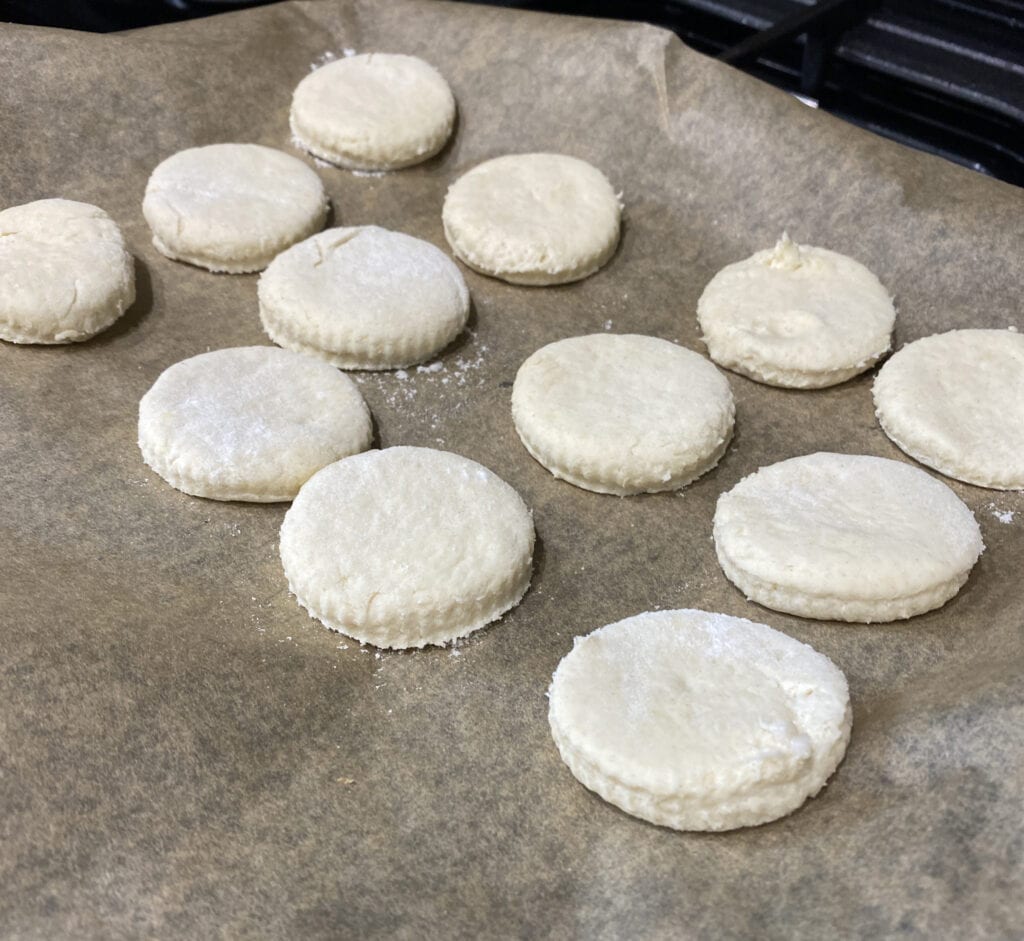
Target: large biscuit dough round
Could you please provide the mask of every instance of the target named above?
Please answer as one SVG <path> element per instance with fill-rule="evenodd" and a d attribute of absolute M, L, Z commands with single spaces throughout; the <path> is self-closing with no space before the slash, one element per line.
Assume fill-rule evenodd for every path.
<path fill-rule="evenodd" d="M 299 603 L 324 624 L 359 641 L 387 648 L 403 648 L 448 643 L 493 621 L 519 601 L 530 583 L 534 532 L 531 514 L 516 491 L 485 467 L 453 453 L 413 447 L 395 447 L 347 458 L 322 470 L 304 486 L 283 521 L 279 551 L 290 588 Z"/>
<path fill-rule="evenodd" d="M 512 390 L 512 410 L 515 426 L 528 452 L 557 477 L 591 491 L 622 495 L 678 489 L 718 464 L 732 435 L 735 411 L 729 383 L 707 359 L 668 341 L 646 336 L 598 334 L 561 340 L 536 350 L 520 367 Z"/>
<path fill-rule="evenodd" d="M 369 412 L 355 384 L 347 376 L 311 357 L 272 347 L 244 347 L 214 351 L 189 358 L 166 369 L 140 401 L 139 444 L 145 462 L 171 485 L 191 495 L 214 499 L 271 502 L 291 500 L 305 481 L 324 466 L 369 447 L 373 436 Z"/>
<path fill-rule="evenodd" d="M 823 248 L 795 244 L 785 234 L 774 248 L 761 251 L 743 261 L 725 267 L 709 282 L 698 303 L 698 318 L 711 358 L 722 366 L 769 385 L 800 388 L 819 388 L 834 385 L 865 371 L 888 351 L 896 313 L 891 297 L 873 273 L 853 259 Z"/>
<path fill-rule="evenodd" d="M 134 264 L 117 225 L 104 211 L 93 205 L 61 199 L 45 199 L 0 211 L 0 339 L 16 343 L 61 344 L 87 339 L 116 321 L 135 300 Z"/>
<path fill-rule="evenodd" d="M 907 454 L 948 476 L 983 487 L 1006 490 L 1024 490 L 1024 336 L 1009 330 L 958 330 L 917 340 L 896 353 L 879 372 L 873 390 L 877 416 L 885 433 Z"/>
<path fill-rule="evenodd" d="M 261 320 L 269 337 L 281 346 L 308 353 L 344 369 L 388 369 L 419 363 L 448 345 L 465 327 L 470 307 L 468 290 L 459 268 L 445 253 L 426 241 L 374 226 L 330 229 L 305 240 L 277 257 L 260 278 L 258 293 Z"/>
<path fill-rule="evenodd" d="M 426 160 L 442 148 L 453 130 L 456 111 L 455 101 L 447 82 L 435 68 L 419 58 L 406 55 L 373 53 L 352 56 L 326 64 L 303 79 L 295 89 L 290 114 L 291 130 L 301 145 L 316 156 L 345 168 L 370 171 L 402 168 Z"/>
<path fill-rule="evenodd" d="M 185 149 L 162 161 L 151 174 L 143 200 L 143 213 L 153 233 L 153 244 L 164 255 L 218 272 L 243 273 L 261 270 L 282 250 L 321 229 L 327 216 L 327 195 L 317 174 L 301 161 L 278 150 L 254 144 L 225 143 Z"/>
<path fill-rule="evenodd" d="M 456 255 L 474 270 L 515 284 L 548 285 L 580 280 L 598 270 L 613 254 L 619 239 L 621 205 L 613 187 L 600 171 L 584 161 L 564 155 L 540 153 L 504 156 L 484 162 L 463 175 L 449 188 L 442 211 L 445 234 Z"/>
<path fill-rule="evenodd" d="M 718 498 L 713 528 L 716 551 L 724 573 L 751 600 L 773 609 L 805 617 L 857 622 L 877 622 L 907 618 L 941 606 L 958 592 L 984 548 L 980 530 L 969 508 L 944 484 L 914 466 L 877 457 L 819 452 L 763 467 Z"/>
<path fill-rule="evenodd" d="M 682 830 L 725 830 L 768 822 L 792 812 L 822 788 L 845 754 L 852 722 L 846 679 L 826 656 L 774 629 L 744 619 L 695 610 L 647 612 L 604 627 L 577 641 L 555 672 L 549 693 L 549 723 L 561 756 L 578 780 L 618 808 L 650 822 Z"/>

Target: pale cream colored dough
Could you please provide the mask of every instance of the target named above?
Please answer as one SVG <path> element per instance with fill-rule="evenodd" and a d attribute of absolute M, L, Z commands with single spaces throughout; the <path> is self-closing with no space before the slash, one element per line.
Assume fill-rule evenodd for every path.
<path fill-rule="evenodd" d="M 663 339 L 637 335 L 596 334 L 557 341 L 533 353 L 519 369 L 512 391 L 512 410 L 515 426 L 528 452 L 555 476 L 587 490 L 622 495 L 678 489 L 717 465 L 732 436 L 735 411 L 729 384 L 719 370 L 702 356 Z"/>
<path fill-rule="evenodd" d="M 273 347 L 244 347 L 219 350 L 192 357 L 167 368 L 141 400 L 139 414 L 139 445 L 145 462 L 171 485 L 191 495 L 220 500 L 274 502 L 291 500 L 310 476 L 327 465 L 371 446 L 372 422 L 363 398 L 350 378 L 316 359 Z"/>
<path fill-rule="evenodd" d="M 442 211 L 445 234 L 455 254 L 473 270 L 517 284 L 548 285 L 580 280 L 595 272 L 611 258 L 619 240 L 621 207 L 617 194 L 600 170 L 579 159 L 559 154 L 540 153 L 503 156 L 481 163 L 458 179 L 448 190 Z"/>
<path fill-rule="evenodd" d="M 311 354 L 344 369 L 392 369 L 421 362 L 449 344 L 464 329 L 470 310 L 469 292 L 458 266 L 442 251 L 424 240 L 374 226 L 330 229 L 299 243 L 277 257 L 260 278 L 258 292 L 261 321 L 269 337 L 279 345 Z"/>
<path fill-rule="evenodd" d="M 980 530 L 969 508 L 944 484 L 910 464 L 869 456 L 820 452 L 762 467 L 719 498 L 713 524 L 716 553 L 725 575 L 751 600 L 773 609 L 805 617 L 856 622 L 875 622 L 905 619 L 941 606 L 960 590 L 984 548 Z"/>
<path fill-rule="evenodd" d="M 85 340 L 113 324 L 135 300 L 134 263 L 116 223 L 98 206 L 62 199 L 45 199 L 0 211 L 0 339 L 19 344 L 61 344 Z"/>
<path fill-rule="evenodd" d="M 826 656 L 774 629 L 743 619 L 693 609 L 640 613 L 576 639 L 573 650 L 558 665 L 549 692 L 549 724 L 561 756 L 578 780 L 617 807 L 652 823 L 681 830 L 725 830 L 765 823 L 794 811 L 824 786 L 844 755 L 850 736 L 852 717 L 845 676 Z"/>
<path fill-rule="evenodd" d="M 534 532 L 531 514 L 515 490 L 485 467 L 456 454 L 424 448 L 395 447 L 350 457 L 321 470 L 302 489 L 283 521 L 279 551 L 289 586 L 299 603 L 328 627 L 363 642 L 386 648 L 404 648 L 447 643 L 484 626 L 518 603 L 530 583 Z"/>
<path fill-rule="evenodd" d="M 866 370 L 888 351 L 896 313 L 890 294 L 866 267 L 848 257 L 821 247 L 798 245 L 784 235 L 777 245 L 723 269 L 709 282 L 698 303 L 698 318 L 710 356 L 717 364 L 769 385 L 800 388 L 820 388 L 840 383 Z"/>
<path fill-rule="evenodd" d="M 877 417 L 885 433 L 908 455 L 948 476 L 982 487 L 1004 490 L 1024 490 L 1024 336 L 1010 330 L 968 329 L 923 338 L 905 346 L 884 365 L 876 379 L 873 391 Z"/>
<path fill-rule="evenodd" d="M 318 157 L 345 168 L 370 171 L 396 169 L 419 163 L 436 154 L 445 144 L 454 126 L 457 105 L 444 77 L 426 61 L 408 55 L 373 53 L 346 57 L 322 66 L 303 79 L 295 89 L 289 118 L 293 134 L 302 147 Z"/>
<path fill-rule="evenodd" d="M 278 253 L 322 228 L 327 216 L 328 199 L 320 179 L 312 169 L 296 158 L 273 148 L 252 144 L 228 143 L 185 149 L 164 160 L 150 175 L 143 202 L 143 213 L 153 233 L 153 244 L 163 255 L 217 272 L 242 273 L 263 270 Z"/>

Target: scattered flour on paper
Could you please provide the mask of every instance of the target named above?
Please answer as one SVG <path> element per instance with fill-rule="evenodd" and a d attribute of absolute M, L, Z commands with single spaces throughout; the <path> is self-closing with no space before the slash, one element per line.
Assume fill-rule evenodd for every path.
<path fill-rule="evenodd" d="M 310 72 L 314 72 L 325 65 L 337 59 L 338 58 L 337 54 L 331 51 L 325 51 L 310 63 L 309 68 Z"/>
<path fill-rule="evenodd" d="M 375 372 L 352 372 L 348 374 L 361 386 L 374 389 L 388 407 L 394 408 L 415 401 L 418 391 L 438 387 L 459 388 L 485 385 L 485 377 L 473 375 L 483 367 L 488 347 L 482 344 L 472 352 L 460 353 L 448 362 L 438 360 L 405 369 Z M 463 403 L 455 402 L 450 405 L 450 411 L 457 411 Z M 436 414 L 432 419 L 431 428 L 436 428 L 440 418 Z M 469 330 L 470 341 L 476 335 Z"/>
<path fill-rule="evenodd" d="M 1012 524 L 1014 520 L 1015 514 L 1015 510 L 1004 510 L 998 507 L 993 503 L 989 503 L 987 507 L 992 516 L 996 518 L 1000 523 L 1007 524 Z"/>

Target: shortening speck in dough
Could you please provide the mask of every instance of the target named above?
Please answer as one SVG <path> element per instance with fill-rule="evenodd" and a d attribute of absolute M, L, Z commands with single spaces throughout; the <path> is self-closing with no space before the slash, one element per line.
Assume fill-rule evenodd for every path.
<path fill-rule="evenodd" d="M 453 453 L 414 447 L 395 447 L 350 457 L 321 470 L 304 486 L 286 515 L 281 529 L 280 554 L 289 586 L 299 603 L 328 627 L 363 642 L 387 649 L 447 644 L 495 620 L 520 600 L 530 583 L 534 533 L 531 513 L 515 490 L 482 465 Z"/>
<path fill-rule="evenodd" d="M 526 449 L 555 476 L 587 490 L 622 495 L 678 489 L 715 466 L 724 452 L 733 432 L 735 408 L 728 381 L 714 365 L 698 354 L 663 339 L 637 335 L 596 334 L 556 341 L 534 352 L 519 369 L 511 394 L 514 424 Z"/>
<path fill-rule="evenodd" d="M 264 269 L 279 252 L 323 228 L 328 208 L 327 194 L 317 174 L 302 161 L 279 150 L 255 144 L 224 143 L 185 149 L 163 160 L 150 175 L 143 202 L 143 213 L 153 233 L 153 244 L 163 255 L 217 272 L 244 273 Z"/>
<path fill-rule="evenodd" d="M 619 240 L 621 208 L 618 196 L 602 172 L 583 160 L 560 154 L 536 153 L 502 156 L 477 165 L 453 183 L 447 193 L 442 212 L 445 234 L 457 257 L 478 272 L 521 285 L 548 285 L 576 281 L 594 273 L 612 257 Z"/>
<path fill-rule="evenodd" d="M 295 138 L 308 152 L 344 168 L 369 171 L 396 169 L 422 162 L 442 149 L 453 130 L 457 106 L 447 82 L 435 68 L 418 57 L 396 54 L 372 53 L 351 56 L 326 64 L 304 78 L 295 89 L 290 112 L 290 124 Z"/>
<path fill-rule="evenodd" d="M 769 385 L 800 388 L 820 388 L 840 383 L 866 370 L 888 351 L 896 313 L 890 294 L 871 271 L 857 261 L 828 249 L 795 244 L 785 234 L 774 248 L 757 252 L 748 259 L 724 267 L 708 284 L 698 302 L 698 320 L 711 358 L 719 365 Z"/>
<path fill-rule="evenodd" d="M 311 354 L 344 369 L 392 369 L 420 362 L 446 347 L 464 329 L 470 310 L 469 292 L 458 266 L 440 249 L 421 239 L 375 226 L 329 229 L 302 242 L 279 255 L 261 276 L 258 289 L 260 316 L 267 335 L 281 346 Z"/>
<path fill-rule="evenodd" d="M 941 606 L 960 590 L 984 548 L 979 526 L 969 508 L 946 486 L 925 472 L 906 463 L 870 456 L 820 452 L 771 464 L 746 477 L 718 499 L 713 526 L 716 554 L 726 576 L 751 600 L 778 611 L 811 618 L 856 622 L 879 622 L 908 618 Z"/>
<path fill-rule="evenodd" d="M 618 808 L 652 823 L 681 830 L 725 830 L 764 823 L 791 813 L 821 789 L 841 761 L 850 736 L 852 718 L 845 676 L 826 656 L 780 632 L 749 620 L 696 610 L 671 610 L 639 614 L 577 638 L 573 649 L 559 664 L 549 690 L 549 725 L 561 756 L 578 780 Z"/>
<path fill-rule="evenodd" d="M 290 501 L 309 477 L 326 465 L 371 446 L 372 426 L 367 406 L 352 380 L 323 362 L 301 354 L 272 347 L 240 347 L 196 355 L 167 368 L 141 400 L 139 414 L 139 445 L 145 462 L 171 485 L 189 494 L 213 499 L 267 502 Z"/>
<path fill-rule="evenodd" d="M 885 433 L 908 455 L 946 475 L 982 487 L 1005 490 L 1024 490 L 1024 336 L 1009 329 L 967 329 L 926 337 L 906 345 L 885 364 L 877 376 L 873 391 L 877 417 Z"/>
<path fill-rule="evenodd" d="M 44 199 L 0 211 L 0 339 L 19 344 L 61 344 L 85 340 L 114 323 L 135 300 L 134 263 L 117 225 L 103 210 L 89 204 L 62 199 Z"/>

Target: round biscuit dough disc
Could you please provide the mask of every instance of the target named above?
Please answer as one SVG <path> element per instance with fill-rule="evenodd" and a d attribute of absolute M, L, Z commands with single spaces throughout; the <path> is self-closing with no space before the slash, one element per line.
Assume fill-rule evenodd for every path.
<path fill-rule="evenodd" d="M 843 757 L 850 736 L 851 712 L 845 676 L 826 656 L 780 632 L 744 619 L 696 610 L 646 612 L 611 624 L 575 641 L 574 649 L 558 665 L 549 692 L 549 725 L 562 758 L 580 782 L 625 812 L 656 824 L 682 830 L 725 830 L 764 823 L 792 812 L 822 788 Z"/>
<path fill-rule="evenodd" d="M 139 403 L 139 445 L 145 462 L 171 485 L 189 494 L 210 499 L 273 502 L 292 500 L 309 477 L 325 466 L 369 447 L 373 436 L 370 415 L 358 389 L 350 378 L 314 358 L 273 347 L 241 347 L 203 353 L 166 368 Z"/>
<path fill-rule="evenodd" d="M 612 257 L 619 239 L 621 208 L 619 199 L 606 177 L 592 165 L 571 156 L 541 153 L 503 156 L 484 162 L 463 175 L 448 189 L 443 208 L 443 223 L 447 239 L 458 258 L 477 271 L 515 284 L 548 285 L 576 281 L 594 273 Z"/>
<path fill-rule="evenodd" d="M 225 143 L 185 149 L 163 160 L 150 175 L 143 202 L 143 213 L 153 233 L 153 244 L 163 255 L 217 272 L 243 273 L 261 270 L 282 250 L 323 228 L 329 203 L 318 174 L 300 160 L 278 150 L 254 144 Z"/>
<path fill-rule="evenodd" d="M 360 170 L 382 170 L 397 169 L 422 162 L 440 151 L 453 131 L 457 106 L 447 82 L 435 68 L 421 59 L 407 55 L 372 53 L 343 58 L 324 65 L 303 79 L 294 91 L 289 120 L 297 142 L 310 153 L 344 168 Z"/>
<path fill-rule="evenodd" d="M 875 622 L 905 619 L 941 606 L 959 591 L 984 548 L 980 530 L 969 508 L 945 485 L 922 470 L 904 463 L 871 456 L 819 452 L 769 465 L 743 479 L 718 499 L 713 527 L 716 552 L 724 573 L 750 600 L 776 610 L 805 617 L 856 622 Z"/>
<path fill-rule="evenodd" d="M 261 321 L 269 337 L 281 346 L 311 354 L 344 369 L 392 369 L 420 362 L 447 346 L 464 329 L 470 310 L 469 294 L 459 268 L 445 253 L 426 241 L 374 226 L 330 229 L 299 243 L 277 257 L 260 278 L 258 292 Z"/>
<path fill-rule="evenodd" d="M 61 344 L 85 340 L 114 323 L 135 300 L 134 263 L 116 223 L 98 206 L 62 199 L 45 199 L 0 211 L 0 339 L 23 344 Z"/>
<path fill-rule="evenodd" d="M 909 344 L 893 356 L 878 373 L 873 390 L 877 417 L 885 433 L 907 454 L 946 475 L 982 487 L 1006 490 L 1024 490 L 1024 336 L 1010 330 L 968 329 L 927 337 Z"/>
<path fill-rule="evenodd" d="M 289 586 L 299 603 L 329 628 L 380 648 L 404 648 L 446 643 L 484 626 L 518 603 L 530 583 L 534 532 L 531 514 L 516 491 L 485 467 L 456 454 L 424 448 L 395 447 L 347 458 L 320 471 L 303 488 L 286 515 L 281 529 L 280 554 Z"/>
<path fill-rule="evenodd" d="M 711 358 L 721 366 L 770 385 L 799 388 L 820 388 L 840 383 L 866 370 L 888 351 L 896 313 L 890 294 L 865 266 L 844 255 L 822 248 L 796 244 L 784 235 L 774 248 L 757 252 L 748 259 L 725 267 L 709 282 L 698 302 L 698 320 Z"/>
<path fill-rule="evenodd" d="M 557 341 L 533 353 L 519 369 L 512 391 L 512 416 L 520 437 L 530 454 L 557 477 L 587 490 L 622 495 L 678 489 L 717 465 L 732 435 L 735 410 L 729 385 L 723 374 L 702 356 L 663 339 L 637 335 L 596 334 Z"/>

